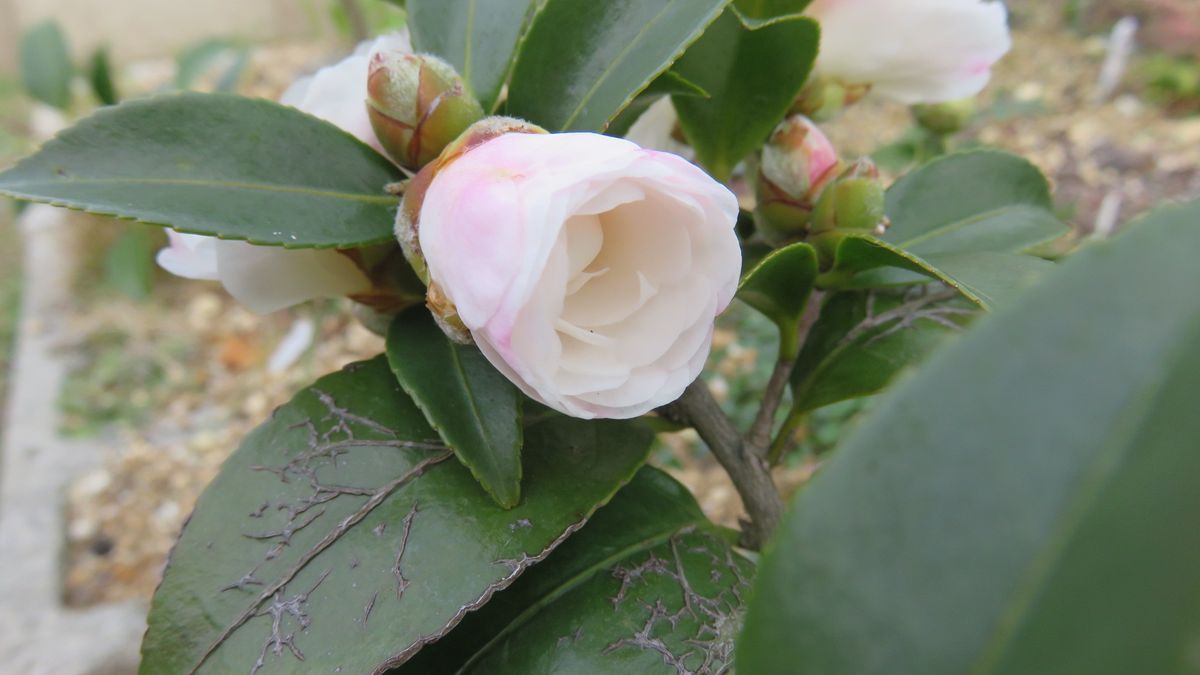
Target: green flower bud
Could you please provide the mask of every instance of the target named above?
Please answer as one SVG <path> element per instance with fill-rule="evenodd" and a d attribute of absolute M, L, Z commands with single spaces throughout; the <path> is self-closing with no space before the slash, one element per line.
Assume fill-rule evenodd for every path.
<path fill-rule="evenodd" d="M 836 230 L 865 230 L 882 234 L 881 227 L 885 220 L 884 207 L 884 189 L 876 167 L 870 160 L 863 158 L 853 163 L 836 178 L 822 192 L 815 207 L 811 231 L 815 234 Z"/>
<path fill-rule="evenodd" d="M 848 232 L 867 232 L 882 236 L 887 226 L 885 211 L 885 191 L 874 164 L 864 158 L 858 160 L 828 185 L 818 199 L 814 210 L 810 241 L 817 249 L 824 268 L 831 264 L 836 245 Z"/>
<path fill-rule="evenodd" d="M 828 120 L 838 115 L 841 111 L 859 101 L 869 93 L 871 88 L 869 84 L 848 84 L 832 79 L 816 77 L 812 79 L 801 92 L 793 104 L 790 112 L 802 114 L 817 120 Z"/>
<path fill-rule="evenodd" d="M 758 222 L 766 233 L 786 236 L 803 234 L 809 225 L 814 203 L 828 180 L 836 174 L 840 162 L 835 148 L 819 128 L 803 115 L 792 115 L 778 126 L 763 149 L 755 184 Z"/>
<path fill-rule="evenodd" d="M 369 65 L 367 107 L 372 126 L 382 146 L 396 162 L 415 171 L 433 159 L 468 127 L 484 116 L 481 105 L 466 89 L 464 83 L 452 66 L 437 57 L 426 55 L 415 55 L 395 50 L 375 52 Z"/>
<path fill-rule="evenodd" d="M 921 127 L 936 134 L 947 135 L 956 133 L 964 129 L 976 112 L 976 103 L 974 98 L 966 98 L 961 100 L 932 104 L 920 104 L 912 106 L 911 111 L 915 121 Z"/>

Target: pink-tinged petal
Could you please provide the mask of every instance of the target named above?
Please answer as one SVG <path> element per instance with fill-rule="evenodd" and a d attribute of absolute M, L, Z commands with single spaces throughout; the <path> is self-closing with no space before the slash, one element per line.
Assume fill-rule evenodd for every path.
<path fill-rule="evenodd" d="M 972 96 L 985 86 L 990 76 L 990 67 L 1012 47 L 1004 3 L 992 0 L 815 0 L 806 12 L 819 21 L 822 29 L 821 45 L 815 69 L 818 74 L 852 84 L 870 84 L 874 93 L 908 104 L 941 102 Z"/>
<path fill-rule="evenodd" d="M 418 232 L 430 276 L 450 299 L 486 357 L 530 396 L 564 413 L 579 417 L 634 417 L 673 400 L 696 377 L 708 351 L 713 319 L 731 300 L 740 273 L 740 247 L 733 229 L 739 209 L 735 196 L 705 173 L 676 155 L 645 150 L 628 141 L 592 134 L 509 134 L 493 139 L 457 158 L 433 177 L 422 204 Z"/>

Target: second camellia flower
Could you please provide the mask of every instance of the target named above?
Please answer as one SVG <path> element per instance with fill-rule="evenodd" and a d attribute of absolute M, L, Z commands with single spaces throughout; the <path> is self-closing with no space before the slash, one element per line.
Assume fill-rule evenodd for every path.
<path fill-rule="evenodd" d="M 477 125 L 423 170 L 410 186 L 398 222 L 398 235 L 417 267 L 427 266 L 431 305 L 446 324 L 464 327 L 490 361 L 531 397 L 575 417 L 634 417 L 676 399 L 699 374 L 710 349 L 714 318 L 729 304 L 737 288 L 742 255 L 734 230 L 739 207 L 733 193 L 699 169 L 675 155 L 647 150 L 625 140 L 589 133 L 548 134 L 517 121 L 492 118 Z"/>

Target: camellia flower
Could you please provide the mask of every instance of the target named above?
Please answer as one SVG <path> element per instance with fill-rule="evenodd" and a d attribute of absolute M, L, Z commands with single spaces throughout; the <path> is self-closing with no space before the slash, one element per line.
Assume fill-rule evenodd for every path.
<path fill-rule="evenodd" d="M 732 192 L 677 155 L 643 149 L 630 141 L 589 133 L 547 134 L 517 121 L 491 118 L 476 125 L 414 179 L 398 221 L 398 235 L 408 251 L 417 244 L 427 266 L 431 305 L 444 319 L 453 311 L 487 358 L 531 397 L 573 417 L 631 418 L 676 399 L 700 372 L 710 349 L 714 317 L 730 303 L 738 283 L 741 255 L 734 228 L 739 206 Z"/>
<path fill-rule="evenodd" d="M 234 298 L 255 312 L 268 313 L 319 297 L 335 297 L 366 292 L 372 287 L 367 277 L 349 257 L 330 249 L 285 249 L 278 247 L 252 245 L 241 241 L 223 240 L 213 237 L 179 233 L 168 229 L 169 246 L 160 250 L 156 259 L 159 265 L 173 274 L 190 279 L 219 281 Z"/>
<path fill-rule="evenodd" d="M 193 279 L 219 281 L 237 300 L 256 312 L 268 313 L 318 297 L 335 297 L 367 292 L 371 287 L 368 278 L 351 259 L 333 249 L 288 249 L 190 234 L 183 234 L 168 230 L 170 245 L 158 252 L 157 263 L 173 274 Z M 283 94 L 281 102 L 330 122 L 382 153 L 382 148 L 376 139 L 366 107 L 368 64 L 372 53 L 381 50 L 409 49 L 407 33 L 382 36 L 372 43 L 362 43 L 350 57 L 295 82 Z"/>
<path fill-rule="evenodd" d="M 869 85 L 873 92 L 907 104 L 949 101 L 977 94 L 988 82 L 992 67 L 1011 47 L 1005 4 L 997 0 L 814 0 L 806 12 L 821 24 L 821 40 L 814 74 L 850 85 Z"/>

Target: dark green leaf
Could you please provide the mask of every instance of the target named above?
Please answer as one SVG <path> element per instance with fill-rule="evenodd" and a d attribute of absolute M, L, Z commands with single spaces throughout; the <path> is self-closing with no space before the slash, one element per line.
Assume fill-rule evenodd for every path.
<path fill-rule="evenodd" d="M 535 17 L 519 52 L 510 87 L 507 112 L 555 131 L 577 130 L 601 131 L 661 73 L 665 71 L 719 14 L 729 0 L 549 0 Z"/>
<path fill-rule="evenodd" d="M 1180 674 L 1196 672 L 1195 627 L 1200 624 L 1200 531 L 1189 514 L 1200 512 L 1197 392 L 1200 388 L 1200 265 L 1200 202 L 1161 211 L 1111 243 L 1095 246 L 1074 256 L 1016 305 L 987 318 L 925 365 L 921 372 L 890 392 L 799 496 L 764 560 L 738 652 L 739 674 L 830 673 Z"/>
<path fill-rule="evenodd" d="M 1006 304 L 1052 263 L 1020 252 L 1064 234 L 1066 227 L 1054 216 L 1047 181 L 1038 169 L 1024 159 L 1002 152 L 987 150 L 950 155 L 934 161 L 899 180 L 887 193 L 887 209 L 892 225 L 881 240 L 859 235 L 840 243 L 832 286 L 840 288 L 868 288 L 915 282 L 911 274 L 897 274 L 899 268 L 944 281 L 980 305 L 988 308 Z"/>
<path fill-rule="evenodd" d="M 119 100 L 119 95 L 114 81 L 110 56 L 107 46 L 96 49 L 90 60 L 88 68 L 89 72 L 88 77 L 93 92 L 99 102 L 104 105 L 115 105 Z"/>
<path fill-rule="evenodd" d="M 604 655 L 603 647 L 592 650 L 589 645 L 606 639 L 613 643 L 626 636 L 618 632 L 622 623 L 644 621 L 644 611 L 630 595 L 629 602 L 605 603 L 605 616 L 574 615 L 559 609 L 556 603 L 596 577 L 610 579 L 621 570 L 635 568 L 647 552 L 654 550 L 663 561 L 673 560 L 670 543 L 684 544 L 693 529 L 706 534 L 693 536 L 715 555 L 708 560 L 732 594 L 741 590 L 742 581 L 728 565 L 736 565 L 736 572 L 749 576 L 748 564 L 730 551 L 728 543 L 708 534 L 715 533 L 688 490 L 660 471 L 646 467 L 589 521 L 588 525 L 561 546 L 549 559 L 521 577 L 510 589 L 496 595 L 486 607 L 468 617 L 447 638 L 430 646 L 393 675 L 458 672 L 465 662 L 474 659 L 475 672 L 591 672 L 656 672 L 664 666 L 659 656 L 614 650 Z M 509 670 L 492 670 L 481 665 L 495 657 L 487 655 L 527 640 L 552 641 L 565 633 L 578 639 L 555 644 L 537 664 L 512 665 Z M 687 631 L 698 631 L 698 626 L 689 622 L 659 635 L 674 648 Z M 579 592 L 592 600 L 615 597 L 619 593 L 604 588 L 598 598 L 594 589 Z M 565 616 L 564 622 L 554 625 L 539 618 L 544 612 Z M 711 580 L 714 569 L 709 566 L 701 576 Z M 665 596 L 680 596 L 681 589 L 677 588 Z M 575 666 L 569 665 L 567 659 L 582 659 Z M 531 636 L 539 627 L 546 635 Z M 728 609 L 736 612 L 737 597 Z"/>
<path fill-rule="evenodd" d="M 830 298 L 824 305 L 819 319 L 810 332 L 792 374 L 793 414 L 798 414 L 839 401 L 871 395 L 882 390 L 903 370 L 920 362 L 949 335 L 955 334 L 976 310 L 969 304 L 926 287 L 917 287 L 905 293 L 887 292 L 840 293 Z"/>
<path fill-rule="evenodd" d="M 769 20 L 776 17 L 797 14 L 803 11 L 810 4 L 811 0 L 736 0 L 736 7 L 748 20 L 755 21 Z"/>
<path fill-rule="evenodd" d="M 403 663 L 426 643 L 433 642 L 566 539 L 633 474 L 646 458 L 652 435 L 634 422 L 586 422 L 557 415 L 525 428 L 527 468 L 521 505 L 508 511 L 498 508 L 448 450 L 442 449 L 419 409 L 401 391 L 383 356 L 322 379 L 280 409 L 245 440 L 201 498 L 174 551 L 152 605 L 141 665 L 142 673 L 229 672 L 265 672 L 371 672 Z"/>
<path fill-rule="evenodd" d="M 158 246 L 153 231 L 141 225 L 126 225 L 107 251 L 104 261 L 104 279 L 107 285 L 134 300 L 143 300 L 150 295 L 155 268 L 154 257 Z"/>
<path fill-rule="evenodd" d="M 1068 228 L 1054 216 L 1049 186 L 1041 172 L 1025 159 L 999 151 L 982 150 L 949 155 L 933 161 L 897 181 L 887 193 L 887 212 L 892 224 L 882 239 L 922 257 L 940 253 L 991 252 L 1018 252 L 1062 235 Z"/>
<path fill-rule="evenodd" d="M 807 243 L 796 243 L 771 253 L 755 266 L 741 281 L 737 297 L 756 309 L 776 323 L 781 333 L 781 354 L 795 355 L 800 347 L 797 334 L 799 323 L 807 305 L 818 273 L 817 252 Z"/>
<path fill-rule="evenodd" d="M 1042 273 L 1053 267 L 1053 263 L 1031 256 L 1013 253 L 975 252 L 933 254 L 925 259 L 869 235 L 852 234 L 844 238 L 837 246 L 833 271 L 821 277 L 818 285 L 823 288 L 847 289 L 894 285 L 892 270 L 912 272 L 943 282 L 958 290 L 968 299 L 984 308 L 993 309 L 1016 297 Z M 882 278 L 878 273 L 881 268 L 890 268 Z M 913 280 L 910 276 L 904 276 L 901 282 Z"/>
<path fill-rule="evenodd" d="M 290 247 L 351 247 L 391 241 L 396 199 L 383 192 L 386 184 L 401 177 L 396 167 L 368 147 L 332 125 L 288 107 L 262 100 L 223 95 L 185 93 L 132 101 L 100 110 L 42 147 L 40 151 L 0 175 L 0 194 L 170 227 L 177 230 Z"/>
<path fill-rule="evenodd" d="M 759 22 L 744 22 L 732 7 L 719 18 L 676 64 L 675 71 L 708 92 L 711 98 L 676 97 L 674 101 L 682 127 L 701 162 L 719 179 L 727 180 L 736 165 L 759 147 L 784 116 L 807 79 L 816 56 L 819 33 L 818 25 L 809 18 L 790 16 Z M 801 8 L 808 3 L 796 1 L 794 5 Z"/>
<path fill-rule="evenodd" d="M 71 103 L 71 82 L 74 72 L 65 38 L 58 23 L 53 20 L 47 20 L 33 26 L 22 35 L 20 46 L 20 64 L 22 83 L 30 96 L 53 107 L 65 110 Z"/>
<path fill-rule="evenodd" d="M 608 135 L 619 137 L 625 136 L 636 121 L 647 109 L 665 95 L 697 96 L 707 97 L 708 93 L 693 83 L 681 77 L 673 71 L 666 71 L 657 78 L 614 118 L 604 131 Z"/>
<path fill-rule="evenodd" d="M 533 0 L 411 0 L 408 4 L 408 21 L 415 49 L 420 52 L 432 53 L 445 59 L 455 67 L 486 110 L 492 110 L 510 70 L 519 40 L 535 8 Z"/>
<path fill-rule="evenodd" d="M 463 671 L 480 675 L 507 673 L 558 675 L 591 675 L 597 673 L 627 673 L 673 675 L 679 673 L 728 672 L 732 663 L 734 640 L 740 627 L 742 602 L 752 569 L 749 562 L 732 552 L 729 542 L 706 530 L 684 531 L 654 548 L 634 552 L 587 579 L 532 616 L 520 628 L 504 634 Z"/>
<path fill-rule="evenodd" d="M 404 390 L 424 413 L 428 422 L 492 497 L 504 508 L 513 508 L 520 500 L 522 427 L 521 416 L 521 394 L 475 347 L 453 344 L 439 328 L 424 306 L 405 311 L 392 322 L 387 338 L 387 355 L 389 363 Z"/>

